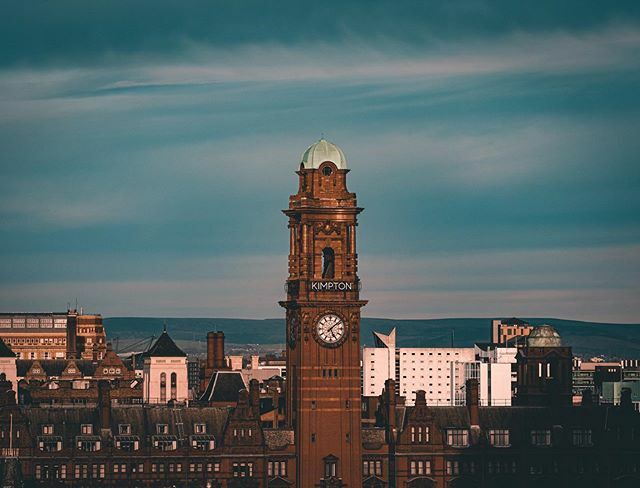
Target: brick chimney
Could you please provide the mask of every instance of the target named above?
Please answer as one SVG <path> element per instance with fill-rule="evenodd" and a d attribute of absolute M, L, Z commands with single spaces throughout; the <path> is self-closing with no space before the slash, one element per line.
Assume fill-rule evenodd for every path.
<path fill-rule="evenodd" d="M 392 442 L 395 443 L 397 431 L 396 420 L 396 405 L 395 382 L 392 378 L 385 381 L 385 386 L 383 392 L 383 405 L 386 410 L 388 442 Z"/>
<path fill-rule="evenodd" d="M 259 419 L 260 413 L 260 392 L 259 383 L 257 379 L 252 379 L 249 383 L 249 391 L 250 403 L 252 407 L 255 416 Z M 277 408 L 277 404 L 275 407 Z"/>
<path fill-rule="evenodd" d="M 206 367 L 206 371 L 210 371 L 213 370 L 214 364 L 214 354 L 215 336 L 215 332 L 211 331 L 207 333 L 207 346 Z"/>
<path fill-rule="evenodd" d="M 98 383 L 98 404 L 100 423 L 100 429 L 103 434 L 109 434 L 111 427 L 111 386 L 109 380 L 100 380 Z"/>
<path fill-rule="evenodd" d="M 224 352 L 224 333 L 220 331 L 214 332 L 212 331 L 207 334 L 207 358 L 206 367 L 207 371 L 215 370 L 226 369 L 226 366 Z"/>
<path fill-rule="evenodd" d="M 426 394 L 424 390 L 417 390 L 416 393 L 415 406 L 426 406 Z"/>
<path fill-rule="evenodd" d="M 78 315 L 75 310 L 69 310 L 67 313 L 66 342 L 66 359 L 77 359 L 77 319 Z"/>
<path fill-rule="evenodd" d="M 468 379 L 466 383 L 466 404 L 468 409 L 470 421 L 470 426 L 479 426 L 479 384 L 477 379 Z"/>
<path fill-rule="evenodd" d="M 622 410 L 631 412 L 635 410 L 634 409 L 632 399 L 632 393 L 631 388 L 626 387 L 621 389 L 620 407 Z"/>
<path fill-rule="evenodd" d="M 259 367 L 259 359 L 260 359 L 259 355 L 251 355 L 251 369 L 253 370 L 257 370 Z"/>

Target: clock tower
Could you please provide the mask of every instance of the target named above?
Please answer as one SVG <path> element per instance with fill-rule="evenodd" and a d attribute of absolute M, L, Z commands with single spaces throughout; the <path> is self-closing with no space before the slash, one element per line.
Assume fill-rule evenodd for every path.
<path fill-rule="evenodd" d="M 362 483 L 360 354 L 360 310 L 367 302 L 359 299 L 360 282 L 357 273 L 356 230 L 358 214 L 364 209 L 357 206 L 356 195 L 347 190 L 346 179 L 349 172 L 342 149 L 322 138 L 306 150 L 300 163 L 298 192 L 289 198 L 289 208 L 283 211 L 289 220 L 288 226 L 290 231 L 289 274 L 286 284 L 287 300 L 279 303 L 286 309 L 287 337 L 287 413 L 289 425 L 296 430 L 297 488 L 328 487 L 360 487 Z"/>

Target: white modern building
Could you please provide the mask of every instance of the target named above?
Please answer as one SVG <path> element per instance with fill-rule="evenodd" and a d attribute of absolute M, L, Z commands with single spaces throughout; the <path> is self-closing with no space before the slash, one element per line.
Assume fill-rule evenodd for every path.
<path fill-rule="evenodd" d="M 189 397 L 188 384 L 188 374 L 187 355 L 181 350 L 164 330 L 158 339 L 148 352 L 144 353 L 143 378 L 143 399 L 145 403 L 156 403 L 165 404 L 170 401 L 181 402 L 187 402 Z"/>
<path fill-rule="evenodd" d="M 375 347 L 363 347 L 363 395 L 368 396 L 377 396 L 381 394 L 386 380 L 390 378 L 396 380 L 396 393 L 405 397 L 407 406 L 415 403 L 415 391 L 425 390 L 427 404 L 445 406 L 459 405 L 464 404 L 465 398 L 464 386 L 467 379 L 474 378 L 479 380 L 480 388 L 480 400 L 482 405 L 511 405 L 512 377 L 512 363 L 515 359 L 515 351 L 503 351 L 499 348 L 482 349 L 477 347 L 463 348 L 396 348 L 396 330 L 394 329 L 387 335 L 374 332 Z"/>

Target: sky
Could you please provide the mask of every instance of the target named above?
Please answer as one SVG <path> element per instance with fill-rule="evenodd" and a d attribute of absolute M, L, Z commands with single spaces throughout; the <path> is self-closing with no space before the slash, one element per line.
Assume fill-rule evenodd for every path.
<path fill-rule="evenodd" d="M 563 1 L 324 1 L 83 1 L 46 2 L 25 0 L 3 4 L 0 31 L 0 311 L 59 311 L 77 300 L 84 310 L 109 316 L 280 317 L 288 249 L 287 223 L 281 211 L 297 188 L 296 169 L 303 151 L 322 135 L 344 149 L 351 169 L 348 184 L 365 210 L 361 215 L 358 241 L 365 316 L 400 318 L 523 316 L 640 323 L 640 2 Z"/>

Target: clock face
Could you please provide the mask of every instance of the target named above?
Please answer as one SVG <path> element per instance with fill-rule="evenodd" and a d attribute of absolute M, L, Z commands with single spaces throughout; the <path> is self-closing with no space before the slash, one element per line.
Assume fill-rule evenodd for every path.
<path fill-rule="evenodd" d="M 316 324 L 316 335 L 320 342 L 326 345 L 334 346 L 339 344 L 344 339 L 346 332 L 344 321 L 337 314 L 329 313 L 320 317 Z"/>

